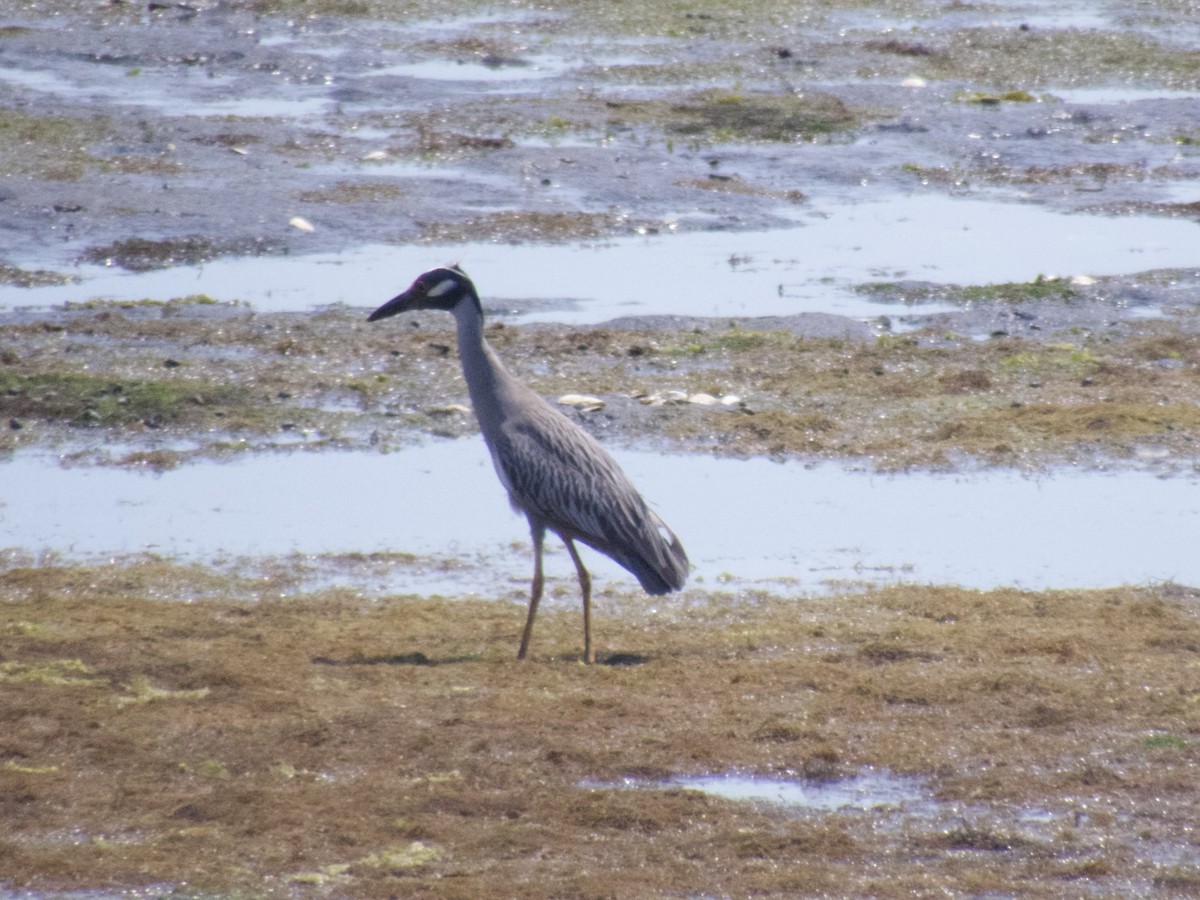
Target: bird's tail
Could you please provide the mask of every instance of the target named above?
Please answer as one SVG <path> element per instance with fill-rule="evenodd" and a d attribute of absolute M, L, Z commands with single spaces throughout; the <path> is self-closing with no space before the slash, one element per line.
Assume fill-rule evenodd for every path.
<path fill-rule="evenodd" d="M 650 595 L 662 595 L 681 589 L 686 582 L 689 572 L 689 562 L 686 552 L 678 538 L 662 519 L 650 511 L 645 525 L 646 531 L 645 538 L 631 549 L 611 554 L 621 565 L 637 577 L 643 589 Z"/>

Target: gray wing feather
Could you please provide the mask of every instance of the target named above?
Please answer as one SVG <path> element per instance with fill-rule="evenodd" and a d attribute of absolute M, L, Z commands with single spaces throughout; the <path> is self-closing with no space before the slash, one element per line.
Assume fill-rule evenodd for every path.
<path fill-rule="evenodd" d="M 524 405 L 521 416 L 508 419 L 492 437 L 492 452 L 516 506 L 565 537 L 577 538 L 614 558 L 637 576 L 647 590 L 659 594 L 682 586 L 687 574 L 687 558 L 680 543 L 661 518 L 652 511 L 616 463 L 592 436 L 538 398 L 536 403 Z"/>

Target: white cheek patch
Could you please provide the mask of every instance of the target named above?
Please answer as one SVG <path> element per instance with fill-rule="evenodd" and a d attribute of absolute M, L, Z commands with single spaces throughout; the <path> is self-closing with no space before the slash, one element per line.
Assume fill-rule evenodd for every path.
<path fill-rule="evenodd" d="M 432 298 L 438 297 L 446 293 L 454 288 L 457 283 L 452 279 L 447 278 L 439 282 L 428 290 L 426 296 Z"/>

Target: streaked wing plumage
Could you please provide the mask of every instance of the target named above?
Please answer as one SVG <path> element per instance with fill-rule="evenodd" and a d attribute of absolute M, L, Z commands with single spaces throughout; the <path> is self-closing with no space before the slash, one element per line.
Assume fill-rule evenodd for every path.
<path fill-rule="evenodd" d="M 686 577 L 688 562 L 680 544 L 662 520 L 651 510 L 609 454 L 591 436 L 539 399 L 525 408 L 526 416 L 507 422 L 495 437 L 494 454 L 508 488 L 521 507 L 553 530 L 578 539 L 611 556 L 637 576 L 647 590 L 655 594 L 678 588 Z"/>

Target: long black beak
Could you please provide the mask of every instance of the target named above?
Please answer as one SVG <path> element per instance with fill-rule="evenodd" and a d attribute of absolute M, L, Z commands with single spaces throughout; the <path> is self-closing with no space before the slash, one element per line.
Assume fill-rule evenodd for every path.
<path fill-rule="evenodd" d="M 409 290 L 393 298 L 378 308 L 368 316 L 368 321 L 372 322 L 389 317 L 408 310 L 415 308 L 413 292 Z"/>

